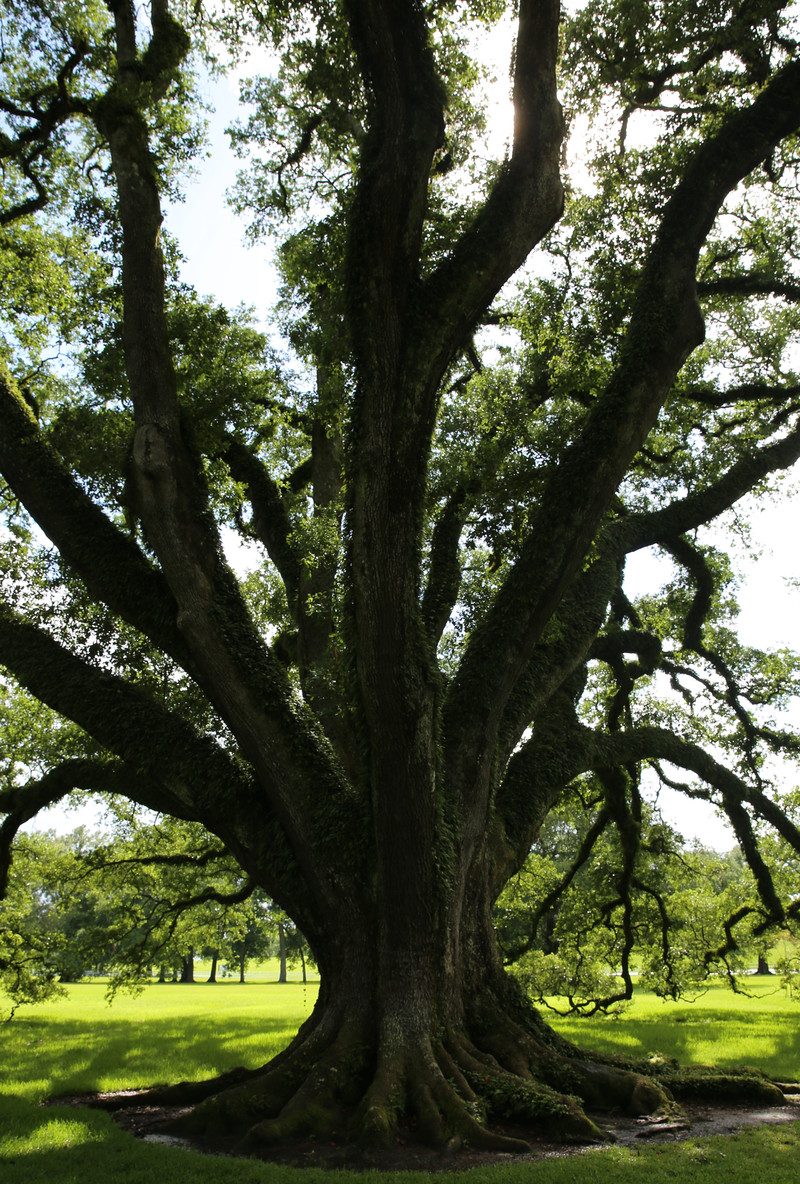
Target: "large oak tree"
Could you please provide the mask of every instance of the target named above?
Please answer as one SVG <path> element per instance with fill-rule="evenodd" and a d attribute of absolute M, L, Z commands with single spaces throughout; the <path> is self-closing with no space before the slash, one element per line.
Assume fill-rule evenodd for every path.
<path fill-rule="evenodd" d="M 800 77 L 793 6 L 775 0 L 592 0 L 567 18 L 557 0 L 423 5 L 407 0 L 203 4 L 7 0 L 3 19 L 0 451 L 4 515 L 0 663 L 49 724 L 7 754 L 0 800 L 5 868 L 20 825 L 71 791 L 105 792 L 206 828 L 306 934 L 323 974 L 318 1004 L 291 1046 L 263 1070 L 196 1089 L 195 1131 L 239 1131 L 252 1144 L 343 1127 L 364 1141 L 390 1142 L 407 1121 L 429 1142 L 513 1149 L 525 1145 L 486 1124 L 495 1115 L 588 1139 L 599 1132 L 582 1105 L 657 1110 L 679 1079 L 598 1063 L 556 1037 L 509 983 L 496 948 L 490 908 L 567 790 L 587 811 L 578 860 L 609 835 L 605 917 L 617 930 L 625 991 L 642 899 L 661 925 L 666 983 L 672 955 L 667 896 L 653 870 L 659 848 L 642 801 L 642 771 L 725 809 L 759 891 L 747 907 L 748 929 L 789 923 L 798 910 L 760 851 L 762 829 L 773 827 L 785 857 L 800 852 L 800 831 L 767 778 L 772 754 L 796 752 L 797 740 L 766 715 L 793 686 L 793 662 L 744 648 L 730 626 L 725 555 L 701 531 L 800 457 L 799 384 L 791 365 L 798 332 L 797 130 L 800 126 Z M 284 284 L 279 313 L 293 361 L 252 326 L 178 284 L 176 246 L 162 231 L 163 206 L 201 142 L 192 72 L 247 44 L 269 45 L 276 69 L 248 85 L 248 117 L 234 138 L 253 158 L 236 196 L 255 233 L 276 235 Z M 493 162 L 481 146 L 480 73 L 469 48 L 515 12 L 506 156 Z M 654 546 L 672 562 L 666 586 L 636 600 L 623 581 L 626 557 Z M 222 545 L 233 529 L 258 550 L 258 569 L 237 576 Z M 731 917 L 708 959 L 726 954 L 744 917 Z"/>

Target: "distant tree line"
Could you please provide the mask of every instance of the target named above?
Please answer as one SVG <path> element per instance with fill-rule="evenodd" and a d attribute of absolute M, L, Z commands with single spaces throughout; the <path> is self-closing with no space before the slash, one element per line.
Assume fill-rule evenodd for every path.
<path fill-rule="evenodd" d="M 86 975 L 107 975 L 111 993 L 151 981 L 195 982 L 197 960 L 204 960 L 206 982 L 233 976 L 243 983 L 249 962 L 278 956 L 280 981 L 287 981 L 287 968 L 301 966 L 303 981 L 315 960 L 306 940 L 289 918 L 245 878 L 229 857 L 188 824 L 165 818 L 145 830 L 135 812 L 113 815 L 113 833 L 108 837 L 80 827 L 65 836 L 33 831 L 18 840 L 6 899 L 0 903 L 0 986 L 9 999 L 4 1014 L 9 1018 L 20 1005 L 43 1001 Z M 634 910 L 626 917 L 618 877 L 619 853 L 607 849 L 614 836 L 592 823 L 592 786 L 584 781 L 549 818 L 520 873 L 509 882 L 495 906 L 494 919 L 504 960 L 529 995 L 541 1004 L 586 1014 L 620 1005 L 630 980 L 673 999 L 699 989 L 711 975 L 724 974 L 735 991 L 743 988 L 743 971 L 781 972 L 787 984 L 800 962 L 793 931 L 787 929 L 780 939 L 758 933 L 753 881 L 739 848 L 722 853 L 697 844 L 689 845 L 653 811 L 644 812 L 642 845 L 650 854 L 650 876 L 633 884 Z M 736 946 L 712 962 L 706 955 L 712 936 L 733 915 L 739 917 Z M 775 867 L 775 875 L 793 876 L 796 869 Z"/>
<path fill-rule="evenodd" d="M 290 919 L 247 879 L 224 852 L 199 844 L 192 826 L 164 819 L 144 837 L 138 818 L 116 818 L 113 838 L 80 827 L 63 837 L 52 832 L 33 832 L 20 837 L 15 852 L 6 898 L 0 903 L 0 988 L 9 998 L 0 1013 L 10 1018 L 21 1004 L 39 1002 L 63 992 L 64 985 L 88 975 L 107 975 L 111 994 L 121 988 L 136 989 L 148 980 L 194 982 L 196 959 L 211 962 L 207 982 L 229 975 L 244 983 L 248 963 L 270 957 L 279 957 L 279 981 L 287 982 L 287 968 L 300 965 L 305 982 L 308 967 L 316 964 L 306 941 Z"/>

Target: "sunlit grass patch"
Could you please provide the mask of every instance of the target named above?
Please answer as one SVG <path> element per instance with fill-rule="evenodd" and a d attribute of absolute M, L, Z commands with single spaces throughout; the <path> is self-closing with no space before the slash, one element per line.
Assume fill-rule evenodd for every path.
<path fill-rule="evenodd" d="M 756 997 L 735 994 L 723 986 L 714 987 L 693 1003 L 664 1001 L 647 993 L 635 996 L 631 1005 L 621 1016 L 595 1017 L 590 1019 L 546 1017 L 562 1034 L 576 1043 L 603 1053 L 616 1053 L 639 1058 L 655 1055 L 676 1059 L 683 1064 L 714 1064 L 727 1068 L 746 1064 L 754 1065 L 778 1080 L 800 1080 L 800 1003 L 788 998 L 773 979 L 752 979 L 750 987 Z"/>
<path fill-rule="evenodd" d="M 104 1113 L 80 1107 L 40 1105 L 40 1100 L 59 1094 L 142 1086 L 168 1080 L 201 1079 L 239 1064 L 260 1065 L 289 1040 L 312 1007 L 317 986 L 227 983 L 153 986 L 136 998 L 121 996 L 108 1008 L 102 984 L 84 983 L 69 988 L 69 997 L 19 1014 L 11 1024 L 0 1025 L 0 1175 L 3 1184 L 82 1184 L 97 1179 L 130 1184 L 303 1184 L 421 1184 L 422 1174 L 407 1171 L 358 1173 L 287 1168 L 257 1161 L 227 1159 L 133 1139 Z M 664 1004 L 651 996 L 641 996 L 627 1014 L 617 1019 L 559 1020 L 558 1028 L 581 1045 L 643 1056 L 656 1050 L 687 1063 L 751 1063 L 780 1078 L 800 1077 L 797 1052 L 800 1006 L 779 993 L 756 1000 L 737 997 L 719 987 L 694 1004 Z M 696 1138 L 683 1143 L 587 1149 L 579 1154 L 536 1161 L 510 1161 L 474 1171 L 437 1174 L 439 1184 L 583 1184 L 752 1184 L 756 1162 L 759 1178 L 774 1184 L 795 1184 L 800 1153 L 800 1122 L 746 1131 L 734 1137 Z"/>
<path fill-rule="evenodd" d="M 8 1157 L 39 1152 L 50 1149 L 65 1149 L 102 1141 L 102 1134 L 93 1128 L 87 1120 L 82 1120 L 73 1116 L 67 1118 L 49 1111 L 41 1116 L 41 1122 L 31 1130 L 24 1132 L 15 1132 L 13 1123 L 9 1124 L 3 1137 L 2 1147 L 4 1155 Z M 5 1113 L 4 1120 L 8 1120 Z"/>
<path fill-rule="evenodd" d="M 41 1098 L 57 1094 L 133 1088 L 174 1080 L 199 1080 L 242 1064 L 254 1066 L 264 1063 L 288 1043 L 313 1006 L 318 985 L 212 984 L 152 986 L 136 997 L 118 996 L 111 1007 L 107 1004 L 104 985 L 92 982 L 71 985 L 68 997 L 21 1013 L 9 1024 L 0 1026 L 0 1047 L 4 1072 L 0 1081 L 0 1093 L 13 1081 L 23 1085 L 26 1097 Z"/>

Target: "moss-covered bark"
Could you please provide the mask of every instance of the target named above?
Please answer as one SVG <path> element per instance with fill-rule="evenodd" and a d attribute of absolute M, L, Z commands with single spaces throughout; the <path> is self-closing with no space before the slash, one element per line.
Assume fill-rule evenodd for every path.
<path fill-rule="evenodd" d="M 646 1066 L 591 1057 L 553 1032 L 502 977 L 492 984 L 484 977 L 482 990 L 456 1008 L 461 1018 L 421 1025 L 423 1007 L 412 982 L 403 993 L 406 1014 L 393 1010 L 400 993 L 392 986 L 384 987 L 362 967 L 335 992 L 323 985 L 316 1009 L 290 1046 L 262 1069 L 148 1093 L 149 1102 L 195 1103 L 192 1110 L 173 1123 L 171 1130 L 200 1143 L 226 1141 L 231 1150 L 257 1154 L 309 1139 L 374 1148 L 420 1143 L 450 1152 L 463 1148 L 507 1153 L 526 1152 L 531 1137 L 582 1144 L 610 1139 L 603 1117 L 613 1112 L 664 1118 L 677 1116 L 681 1098 L 781 1104 L 784 1098 L 778 1087 L 753 1071 L 723 1074 L 707 1069 L 681 1071 L 673 1065 Z"/>

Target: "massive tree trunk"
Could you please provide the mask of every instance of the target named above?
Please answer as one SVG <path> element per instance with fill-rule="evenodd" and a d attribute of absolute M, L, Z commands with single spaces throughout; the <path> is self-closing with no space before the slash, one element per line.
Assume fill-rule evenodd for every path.
<path fill-rule="evenodd" d="M 564 1040 L 546 1024 L 504 972 L 496 950 L 485 877 L 474 876 L 459 902 L 443 893 L 409 922 L 403 947 L 385 942 L 378 919 L 372 932 L 342 930 L 316 950 L 322 974 L 319 997 L 312 1014 L 288 1048 L 262 1068 L 200 1085 L 181 1087 L 160 1096 L 198 1103 L 174 1128 L 197 1139 L 235 1138 L 240 1149 L 258 1151 L 310 1137 L 380 1148 L 415 1142 L 453 1151 L 463 1146 L 490 1151 L 523 1152 L 531 1139 L 546 1137 L 569 1142 L 596 1142 L 607 1138 L 602 1116 L 610 1111 L 663 1116 L 677 1113 L 674 1095 L 725 1097 L 726 1093 L 782 1105 L 782 1092 L 764 1078 L 716 1074 L 707 1081 L 662 1065 L 659 1078 L 648 1075 L 647 1066 L 595 1059 Z M 410 902 L 406 887 L 397 892 L 397 905 Z"/>
<path fill-rule="evenodd" d="M 205 1137 L 238 1134 L 245 1145 L 262 1146 L 312 1135 L 355 1140 L 371 1145 L 391 1145 L 399 1136 L 437 1146 L 523 1150 L 526 1138 L 492 1129 L 493 1120 L 518 1125 L 524 1132 L 581 1141 L 603 1139 L 602 1118 L 588 1117 L 577 1098 L 594 1111 L 615 1108 L 650 1114 L 668 1106 L 669 1093 L 639 1073 L 591 1062 L 549 1030 L 503 972 L 496 950 L 487 894 L 472 882 L 469 907 L 441 896 L 425 901 L 423 912 L 409 916 L 402 947 L 377 919 L 373 934 L 343 931 L 315 952 L 321 968 L 321 988 L 314 1011 L 290 1046 L 261 1071 L 228 1088 L 209 1083 L 211 1094 L 180 1122 L 181 1130 Z M 406 881 L 395 896 L 396 908 L 408 908 L 412 900 Z M 462 918 L 456 930 L 448 921 L 454 911 Z"/>

